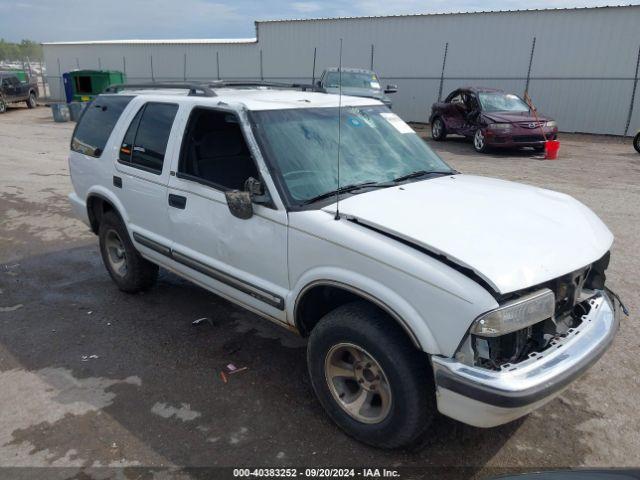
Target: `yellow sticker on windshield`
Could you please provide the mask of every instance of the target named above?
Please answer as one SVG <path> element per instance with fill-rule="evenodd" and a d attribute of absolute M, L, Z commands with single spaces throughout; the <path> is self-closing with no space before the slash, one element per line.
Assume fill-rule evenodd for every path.
<path fill-rule="evenodd" d="M 393 113 L 389 112 L 384 112 L 379 115 L 386 120 L 399 132 L 404 134 L 407 133 L 414 133 L 413 129 L 407 124 L 397 115 Z"/>

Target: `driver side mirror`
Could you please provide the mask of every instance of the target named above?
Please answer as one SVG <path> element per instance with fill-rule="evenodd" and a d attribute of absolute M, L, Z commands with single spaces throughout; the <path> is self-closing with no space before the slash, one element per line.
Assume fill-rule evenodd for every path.
<path fill-rule="evenodd" d="M 250 193 L 246 191 L 230 190 L 225 192 L 225 196 L 230 213 L 236 217 L 242 219 L 250 219 L 253 215 L 253 205 Z"/>
<path fill-rule="evenodd" d="M 387 85 L 384 91 L 385 94 L 390 94 L 397 93 L 398 89 L 397 85 L 396 85 L 391 84 Z"/>

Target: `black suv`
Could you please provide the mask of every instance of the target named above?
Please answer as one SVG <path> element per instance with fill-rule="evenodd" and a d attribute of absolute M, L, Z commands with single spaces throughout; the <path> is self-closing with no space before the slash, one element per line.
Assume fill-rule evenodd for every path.
<path fill-rule="evenodd" d="M 35 108 L 37 104 L 37 94 L 38 90 L 35 82 L 21 82 L 13 72 L 0 72 L 0 113 L 6 112 L 8 104 L 25 101 L 29 108 Z"/>

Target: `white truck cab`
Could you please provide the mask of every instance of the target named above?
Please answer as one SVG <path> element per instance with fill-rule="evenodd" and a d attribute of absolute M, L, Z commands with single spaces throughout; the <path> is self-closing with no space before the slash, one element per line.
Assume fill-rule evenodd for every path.
<path fill-rule="evenodd" d="M 121 291 L 135 292 L 152 287 L 161 266 L 279 325 L 308 337 L 308 368 L 314 390 L 330 417 L 350 435 L 373 446 L 392 448 L 412 444 L 427 434 L 436 411 L 480 428 L 509 422 L 548 402 L 595 362 L 611 343 L 618 326 L 617 306 L 604 285 L 613 235 L 593 212 L 567 195 L 510 182 L 458 173 L 441 160 L 407 124 L 377 100 L 312 92 L 303 88 L 219 82 L 211 84 L 118 86 L 97 97 L 85 111 L 73 134 L 69 163 L 74 192 L 69 195 L 75 211 L 99 237 L 101 254 L 108 272 Z"/>

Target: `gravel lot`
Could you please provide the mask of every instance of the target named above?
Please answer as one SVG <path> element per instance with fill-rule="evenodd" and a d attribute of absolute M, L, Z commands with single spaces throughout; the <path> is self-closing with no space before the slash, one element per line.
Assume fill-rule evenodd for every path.
<path fill-rule="evenodd" d="M 640 373 L 639 281 L 640 259 L 640 160 L 629 140 L 581 135 L 562 135 L 560 161 L 541 161 L 528 152 L 479 155 L 461 138 L 431 145 L 449 162 L 460 171 L 519 181 L 571 194 L 594 210 L 609 225 L 616 238 L 609 275 L 611 287 L 620 294 L 632 313 L 624 322 L 611 350 L 582 378 L 556 400 L 521 421 L 489 430 L 474 429 L 442 417 L 436 421 L 437 432 L 421 450 L 388 452 L 367 448 L 342 434 L 330 422 L 313 396 L 306 374 L 304 340 L 165 272 L 156 288 L 145 294 L 132 296 L 118 292 L 102 266 L 95 237 L 71 215 L 66 196 L 71 188 L 66 158 L 73 123 L 53 124 L 49 108 L 15 108 L 0 117 L 0 340 L 0 467 L 74 467 L 47 470 L 49 476 L 80 478 L 77 469 L 89 467 L 171 467 L 148 475 L 198 477 L 203 471 L 179 471 L 183 466 L 343 466 L 468 467 L 454 472 L 457 477 L 481 477 L 507 469 L 574 467 L 640 466 L 640 416 L 638 412 Z M 249 369 L 222 382 L 218 373 L 229 361 Z M 95 479 L 116 475 L 118 470 L 90 470 Z M 190 322 L 206 315 L 213 323 L 194 327 Z M 29 470 L 4 470 L 0 474 L 12 478 Z"/>

